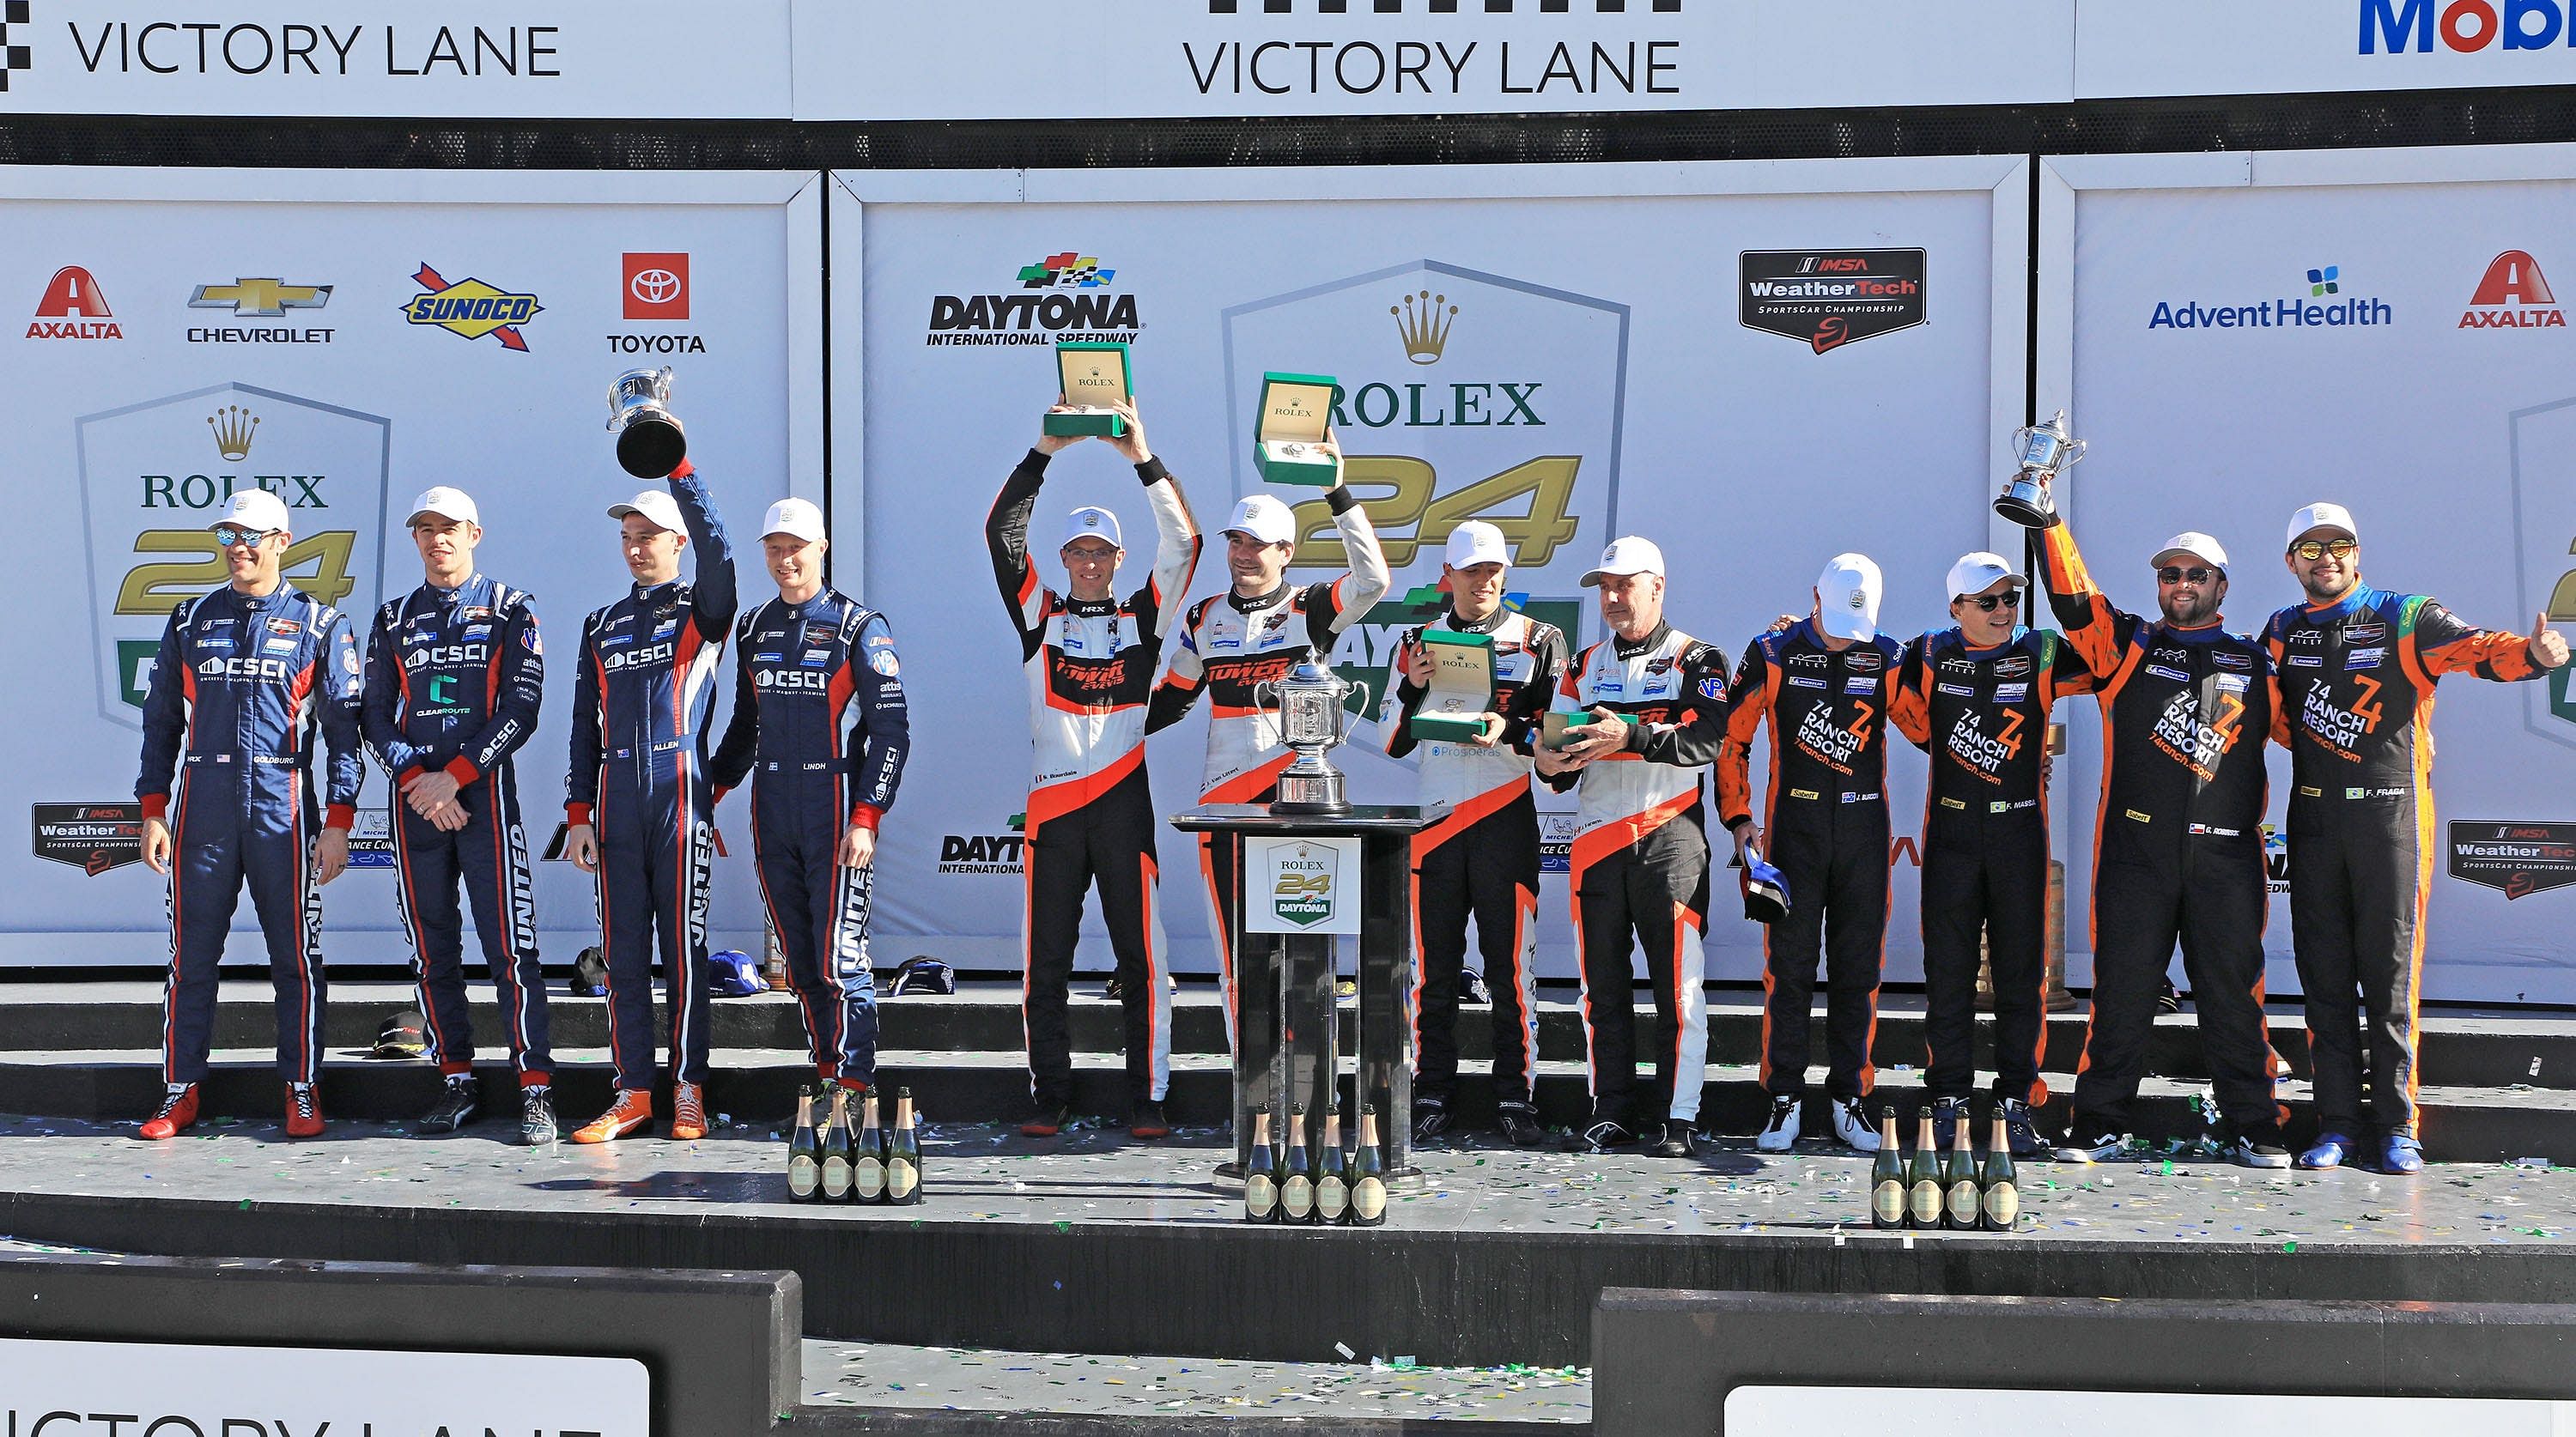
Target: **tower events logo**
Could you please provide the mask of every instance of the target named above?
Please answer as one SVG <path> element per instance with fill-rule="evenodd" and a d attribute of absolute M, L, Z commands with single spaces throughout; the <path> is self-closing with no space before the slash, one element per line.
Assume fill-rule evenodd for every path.
<path fill-rule="evenodd" d="M 1808 343 L 1818 356 L 1842 345 L 1925 324 L 1927 315 L 1926 250 L 1919 249 L 1748 251 L 1740 253 L 1739 315 L 1742 326 Z"/>
<path fill-rule="evenodd" d="M 933 298 L 925 344 L 934 347 L 1052 345 L 1058 338 L 1074 335 L 1100 341 L 1133 342 L 1142 326 L 1135 294 L 1111 292 L 1108 287 L 1118 272 L 1091 257 L 1069 249 L 1021 267 L 1014 276 L 1019 292 L 969 295 L 938 295 Z"/>

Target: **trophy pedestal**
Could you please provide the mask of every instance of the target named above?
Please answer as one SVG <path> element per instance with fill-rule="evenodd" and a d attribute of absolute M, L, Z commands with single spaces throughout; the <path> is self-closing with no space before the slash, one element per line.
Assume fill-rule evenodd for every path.
<path fill-rule="evenodd" d="M 1344 1126 L 1354 1138 L 1357 1107 L 1376 1109 L 1389 1184 L 1419 1184 L 1423 1175 L 1410 1159 L 1412 1035 L 1405 1011 L 1413 967 L 1410 885 L 1410 839 L 1448 816 L 1449 806 L 1355 806 L 1338 815 L 1285 815 L 1259 804 L 1221 804 L 1189 809 L 1170 820 L 1181 831 L 1212 835 L 1214 871 L 1229 877 L 1237 899 L 1227 917 L 1235 955 L 1236 1045 L 1233 1074 L 1233 1158 L 1216 1169 L 1220 1177 L 1239 1179 L 1251 1149 L 1252 1113 L 1265 1109 L 1284 1144 L 1294 1106 L 1307 1109 L 1309 1151 L 1319 1147 L 1324 1115 L 1342 1096 L 1335 990 L 1339 939 L 1327 934 L 1245 932 L 1244 841 L 1247 837 L 1358 838 L 1361 852 L 1353 1101 Z"/>
<path fill-rule="evenodd" d="M 1043 416 L 1042 431 L 1048 437 L 1123 437 L 1128 430 L 1123 417 L 1111 409 L 1079 408 L 1066 411 L 1050 411 Z"/>
<path fill-rule="evenodd" d="M 1351 810 L 1345 798 L 1344 775 L 1319 763 L 1313 771 L 1302 771 L 1295 764 L 1280 773 L 1276 786 L 1277 798 L 1267 806 L 1273 814 L 1308 816 L 1344 814 Z"/>

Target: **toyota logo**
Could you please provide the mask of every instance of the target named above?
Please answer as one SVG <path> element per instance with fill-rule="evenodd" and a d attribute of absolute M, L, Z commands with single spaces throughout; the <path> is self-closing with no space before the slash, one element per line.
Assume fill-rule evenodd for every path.
<path fill-rule="evenodd" d="M 680 294 L 682 283 L 680 277 L 669 269 L 649 268 L 638 271 L 630 282 L 630 291 L 636 299 L 644 303 L 657 305 L 668 304 Z"/>

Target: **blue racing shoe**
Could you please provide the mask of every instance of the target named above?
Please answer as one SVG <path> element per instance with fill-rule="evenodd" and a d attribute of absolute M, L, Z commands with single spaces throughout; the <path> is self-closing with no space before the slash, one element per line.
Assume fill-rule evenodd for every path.
<path fill-rule="evenodd" d="M 2320 1133 L 2314 1143 L 2300 1154 L 2297 1160 L 2297 1167 L 2307 1170 L 2329 1170 L 2342 1167 L 2354 1157 L 2357 1145 L 2352 1138 L 2340 1133 L 2329 1131 Z"/>
<path fill-rule="evenodd" d="M 2423 1165 L 2421 1144 L 2414 1136 L 2403 1133 L 2390 1133 L 2383 1138 L 2379 1157 L 2378 1170 L 2387 1175 L 2411 1175 L 2421 1172 Z"/>

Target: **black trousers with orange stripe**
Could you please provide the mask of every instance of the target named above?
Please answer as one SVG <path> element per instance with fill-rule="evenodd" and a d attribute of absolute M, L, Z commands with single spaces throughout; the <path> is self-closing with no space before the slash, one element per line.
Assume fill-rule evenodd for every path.
<path fill-rule="evenodd" d="M 1459 1055 L 1456 1031 L 1468 925 L 1472 917 L 1492 999 L 1494 1097 L 1499 1102 L 1529 1102 L 1535 1055 L 1532 952 L 1541 854 L 1538 822 L 1533 796 L 1525 784 L 1516 797 L 1413 855 L 1413 893 L 1418 967 L 1411 1002 L 1417 1057 L 1413 1094 L 1445 1101 L 1455 1089 Z"/>
<path fill-rule="evenodd" d="M 1707 1023 L 1702 942 L 1709 902 L 1709 850 L 1696 808 L 1632 844 L 1606 853 L 1572 875 L 1594 1119 L 1653 1125 L 1667 1118 L 1695 1122 L 1705 1081 Z M 1643 950 L 1656 1013 L 1653 1091 L 1640 1093 L 1637 1077 L 1632 943 Z"/>
<path fill-rule="evenodd" d="M 2368 1118 L 2383 1131 L 2414 1133 L 2416 1120 L 2416 1034 L 2424 900 L 2433 874 L 2431 848 L 2422 841 L 2417 794 L 2402 798 L 2293 797 L 2287 815 L 2293 935 L 2314 1073 L 2315 1110 L 2321 1129 L 2360 1139 L 2365 1071 L 2369 1087 Z"/>
<path fill-rule="evenodd" d="M 1820 801 L 1784 797 L 1775 802 L 1764 856 L 1781 872 L 1789 888 L 1790 913 L 1765 931 L 1766 991 L 1761 1078 L 1768 1093 L 1795 1096 L 1803 1091 L 1811 1051 L 1810 1018 L 1821 957 L 1827 993 L 1828 1097 L 1867 1097 L 1875 1083 L 1871 1054 L 1888 908 L 1889 820 L 1886 802 L 1876 797 L 1843 804 L 1829 794 Z"/>
<path fill-rule="evenodd" d="M 1086 894 L 1095 884 L 1123 992 L 1126 1069 L 1133 1102 L 1163 1101 L 1169 1083 L 1171 995 L 1167 979 L 1168 959 L 1158 899 L 1157 822 L 1145 766 L 1141 763 L 1106 791 L 1066 813 L 1039 820 L 1025 847 L 1026 916 L 1025 921 L 1024 1035 L 1033 1097 L 1041 1113 L 1069 1105 L 1073 1100 L 1068 997 Z"/>
<path fill-rule="evenodd" d="M 2044 1030 L 2045 920 L 2048 881 L 2048 849 L 2046 821 L 2034 802 L 2031 808 L 1999 814 L 1934 812 L 1927 823 L 1921 879 L 1921 922 L 1927 998 L 1927 1091 L 1935 1098 L 1967 1098 L 1975 1088 L 1974 1005 L 1982 942 L 1994 972 L 1996 1096 L 2037 1104 L 2047 1097 L 2039 1072 Z"/>

